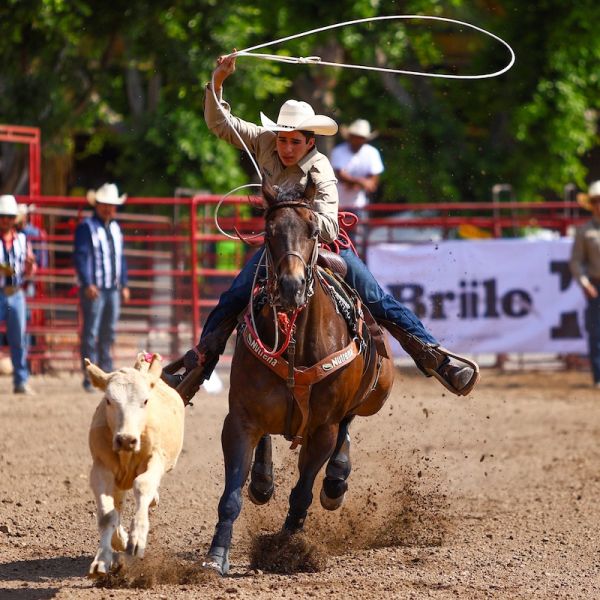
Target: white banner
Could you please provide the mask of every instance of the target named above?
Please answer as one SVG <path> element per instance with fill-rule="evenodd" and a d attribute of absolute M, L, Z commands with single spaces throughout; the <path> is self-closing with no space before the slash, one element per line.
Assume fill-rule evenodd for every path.
<path fill-rule="evenodd" d="M 587 353 L 584 313 L 586 303 L 579 285 L 571 277 L 568 265 L 572 242 L 570 237 L 550 241 L 517 239 L 446 241 L 415 245 L 389 244 L 373 246 L 368 251 L 368 266 L 383 288 L 416 313 L 441 344 L 455 351 L 470 353 L 495 353 L 512 352 L 535 353 Z"/>

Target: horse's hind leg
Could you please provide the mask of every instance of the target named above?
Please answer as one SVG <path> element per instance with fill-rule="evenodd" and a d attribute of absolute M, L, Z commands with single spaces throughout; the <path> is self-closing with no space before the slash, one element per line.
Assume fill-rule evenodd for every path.
<path fill-rule="evenodd" d="M 234 522 L 240 514 L 242 505 L 242 488 L 248 476 L 252 457 L 252 452 L 256 438 L 252 439 L 250 435 L 230 413 L 225 420 L 222 433 L 222 443 L 225 466 L 225 488 L 218 506 L 218 521 L 209 551 L 202 566 L 216 571 L 224 576 L 229 570 L 229 551 L 231 543 Z"/>
<path fill-rule="evenodd" d="M 349 425 L 355 416 L 346 417 L 340 424 L 335 448 L 326 468 L 326 475 L 324 479 L 320 495 L 320 501 L 322 506 L 328 510 L 337 510 L 342 504 L 348 487 L 347 480 L 351 471 Z"/>
<path fill-rule="evenodd" d="M 250 499 L 254 504 L 261 505 L 267 503 L 272 497 L 274 490 L 272 452 L 272 444 L 270 435 L 266 434 L 261 437 L 255 451 L 254 460 L 251 471 L 251 480 L 248 489 L 248 495 Z"/>
<path fill-rule="evenodd" d="M 289 504 L 289 511 L 284 524 L 284 530 L 293 533 L 302 530 L 307 513 L 313 498 L 312 488 L 317 474 L 330 456 L 336 444 L 338 425 L 323 425 L 305 439 L 300 453 L 299 462 L 300 476 L 296 485 L 290 493 Z"/>

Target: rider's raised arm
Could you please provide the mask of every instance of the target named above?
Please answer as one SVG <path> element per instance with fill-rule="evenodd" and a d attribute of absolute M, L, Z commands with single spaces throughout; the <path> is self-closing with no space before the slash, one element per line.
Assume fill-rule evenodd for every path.
<path fill-rule="evenodd" d="M 216 102 L 210 84 L 208 84 L 205 91 L 204 114 L 205 120 L 209 129 L 218 137 L 224 140 L 238 148 L 243 150 L 244 148 L 235 132 L 237 132 L 252 153 L 256 155 L 257 149 L 257 141 L 262 133 L 266 133 L 265 129 L 257 125 L 243 120 L 231 114 L 230 106 L 222 97 L 222 89 L 217 94 L 217 98 L 218 102 Z M 272 132 L 267 132 L 272 136 Z"/>

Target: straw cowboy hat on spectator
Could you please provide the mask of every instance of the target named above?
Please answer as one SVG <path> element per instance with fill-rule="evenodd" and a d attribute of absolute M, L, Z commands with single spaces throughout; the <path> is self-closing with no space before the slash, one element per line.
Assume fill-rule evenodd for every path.
<path fill-rule="evenodd" d="M 340 131 L 343 138 L 347 139 L 350 135 L 363 138 L 369 141 L 374 139 L 378 135 L 378 131 L 372 131 L 370 123 L 364 119 L 357 119 L 348 126 L 342 126 Z"/>
<path fill-rule="evenodd" d="M 117 186 L 112 183 L 106 183 L 99 188 L 100 189 L 87 191 L 87 201 L 93 206 L 97 203 L 115 205 L 122 205 L 125 201 L 127 197 L 127 194 L 119 195 Z"/>
<path fill-rule="evenodd" d="M 311 131 L 318 135 L 329 136 L 335 135 L 338 130 L 337 123 L 332 119 L 324 115 L 317 115 L 309 104 L 303 101 L 289 100 L 282 105 L 276 123 L 261 112 L 260 114 L 262 126 L 272 131 Z"/>
<path fill-rule="evenodd" d="M 587 194 L 583 193 L 577 194 L 577 201 L 581 207 L 586 210 L 591 211 L 591 206 L 593 202 L 600 201 L 600 179 L 591 183 L 588 190 Z"/>
<path fill-rule="evenodd" d="M 0 216 L 7 216 L 16 217 L 18 214 L 18 208 L 16 200 L 13 195 L 0 195 Z"/>

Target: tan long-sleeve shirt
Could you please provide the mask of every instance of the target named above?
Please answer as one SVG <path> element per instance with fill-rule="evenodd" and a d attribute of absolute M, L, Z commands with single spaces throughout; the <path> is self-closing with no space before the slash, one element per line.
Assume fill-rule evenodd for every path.
<path fill-rule="evenodd" d="M 570 269 L 573 276 L 580 285 L 584 286 L 588 283 L 590 279 L 600 281 L 600 222 L 594 218 L 577 228 L 570 261 Z"/>
<path fill-rule="evenodd" d="M 214 134 L 238 148 L 244 149 L 234 131 L 238 133 L 248 148 L 253 153 L 264 176 L 270 184 L 282 187 L 292 187 L 299 184 L 304 189 L 308 182 L 309 173 L 315 187 L 314 206 L 323 242 L 330 243 L 338 237 L 338 194 L 336 185 L 337 181 L 332 167 L 327 157 L 314 148 L 295 165 L 287 167 L 281 163 L 276 150 L 276 132 L 246 121 L 232 115 L 229 104 L 220 97 L 218 98 L 220 105 L 229 116 L 229 121 L 220 111 L 209 86 L 207 86 L 205 97 L 205 110 L 204 114 L 207 125 Z"/>

